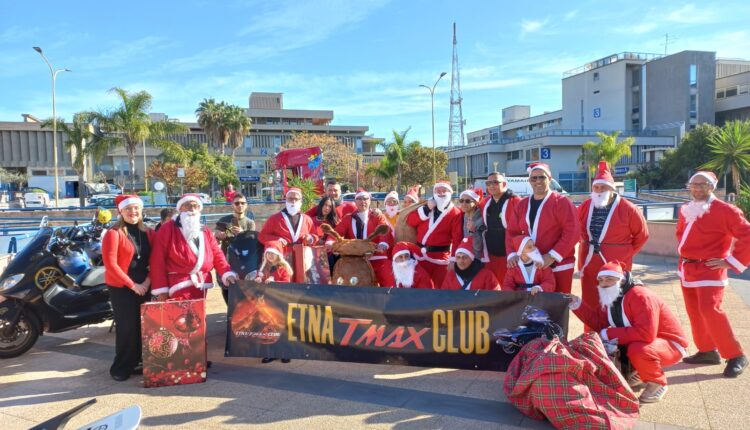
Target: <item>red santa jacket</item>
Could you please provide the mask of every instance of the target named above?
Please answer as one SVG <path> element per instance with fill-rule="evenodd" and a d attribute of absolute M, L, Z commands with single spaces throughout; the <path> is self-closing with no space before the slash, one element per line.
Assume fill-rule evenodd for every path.
<path fill-rule="evenodd" d="M 446 209 L 440 213 L 436 221 L 433 214 L 434 210 L 425 215 L 425 207 L 423 206 L 415 210 L 408 215 L 406 220 L 407 224 L 415 228 L 417 232 L 417 239 L 422 247 L 446 247 L 450 248 L 452 244 L 460 243 L 463 238 L 463 228 L 462 223 L 463 219 L 461 210 L 450 203 Z M 423 255 L 420 260 L 442 265 L 448 265 L 450 257 L 454 255 L 455 251 L 455 245 L 451 251 L 427 252 L 423 251 Z"/>
<path fill-rule="evenodd" d="M 599 238 L 600 253 L 596 253 L 594 247 L 590 242 L 591 238 L 590 225 L 594 207 L 590 198 L 586 200 L 578 207 L 578 217 L 581 229 L 581 235 L 577 261 L 579 270 L 583 270 L 597 254 L 601 259 L 600 264 L 616 260 L 623 262 L 627 265 L 627 271 L 631 270 L 633 256 L 638 253 L 647 240 L 649 235 L 646 221 L 638 208 L 634 204 L 615 193 L 615 197 Z"/>
<path fill-rule="evenodd" d="M 550 267 L 542 269 L 532 266 L 530 275 L 526 273 L 521 264 L 515 267 L 507 271 L 503 281 L 502 288 L 503 291 L 516 291 L 520 289 L 526 290 L 533 286 L 538 285 L 542 288 L 544 292 L 555 292 L 555 277 Z"/>
<path fill-rule="evenodd" d="M 280 265 L 276 265 L 269 273 L 259 272 L 259 276 L 261 279 L 261 281 L 265 281 L 269 279 L 273 282 L 291 282 L 291 273 L 284 267 Z"/>
<path fill-rule="evenodd" d="M 553 272 L 574 269 L 574 258 L 575 246 L 580 236 L 580 228 L 575 206 L 568 198 L 556 192 L 550 191 L 541 203 L 535 218 L 534 226 L 529 225 L 529 213 L 531 196 L 522 199 L 515 207 L 514 215 L 509 218 L 508 228 L 506 232 L 506 245 L 513 242 L 513 236 L 530 236 L 539 250 L 543 254 L 548 253 L 558 262 L 551 267 Z M 515 256 L 517 252 L 508 252 L 509 257 Z"/>
<path fill-rule="evenodd" d="M 235 275 L 226 261 L 225 257 L 211 231 L 206 228 L 202 228 L 202 234 L 199 238 L 199 246 L 188 242 L 175 222 L 171 219 L 159 229 L 154 238 L 151 252 L 150 263 L 151 290 L 153 295 L 167 293 L 171 296 L 175 291 L 193 286 L 200 289 L 214 287 L 210 271 L 215 269 L 224 283 L 229 275 Z"/>
<path fill-rule="evenodd" d="M 353 217 L 358 216 L 356 211 L 345 216 L 337 225 L 335 229 L 340 235 L 346 239 L 353 239 L 357 238 L 357 230 L 356 221 Z M 394 243 L 393 235 L 390 229 L 387 234 L 376 236 L 373 243 L 385 245 L 388 249 L 384 252 L 377 252 L 370 257 L 369 260 L 384 260 L 389 259 L 390 249 Z M 377 214 L 372 208 L 369 212 L 367 222 L 361 238 L 365 239 L 381 224 L 389 225 L 382 214 Z M 327 243 L 334 243 L 333 239 L 329 238 Z"/>
<path fill-rule="evenodd" d="M 396 288 L 402 288 L 425 289 L 435 289 L 434 284 L 428 272 L 417 264 L 415 267 L 415 271 L 413 281 L 411 287 L 404 287 L 401 283 L 397 281 Z"/>
<path fill-rule="evenodd" d="M 345 215 L 351 213 L 356 212 L 356 205 L 351 202 L 342 201 L 344 202 L 339 203 L 335 208 L 337 215 L 340 221 Z M 309 216 L 313 219 L 315 219 L 317 214 L 317 205 L 313 207 L 304 213 Z"/>
<path fill-rule="evenodd" d="M 743 272 L 750 263 L 750 224 L 745 218 L 741 210 L 735 206 L 717 199 L 712 195 L 709 201 L 709 211 L 691 223 L 687 223 L 681 212 L 679 215 L 676 233 L 678 244 L 678 252 L 681 257 L 678 267 L 678 273 L 684 287 L 723 286 L 728 285 L 728 279 L 727 269 L 714 270 L 705 265 L 705 260 L 716 258 L 724 258 L 739 273 Z M 736 239 L 733 249 L 733 239 Z M 695 261 L 687 262 L 686 259 Z"/>
<path fill-rule="evenodd" d="M 454 270 L 449 271 L 445 277 L 440 289 L 445 290 L 458 290 L 462 289 L 469 290 L 500 290 L 501 288 L 494 274 L 486 268 L 482 268 L 472 280 L 469 284 L 468 288 L 462 287 L 458 277 Z"/>
<path fill-rule="evenodd" d="M 280 211 L 272 215 L 267 219 L 258 235 L 258 240 L 263 244 L 281 239 L 284 239 L 287 243 L 284 250 L 285 254 L 291 251 L 293 244 L 302 243 L 308 234 L 312 236 L 315 243 L 318 239 L 315 226 L 312 218 L 305 214 L 300 214 L 300 219 L 296 231 L 292 227 L 291 222 L 284 212 Z"/>
<path fill-rule="evenodd" d="M 627 345 L 634 342 L 652 343 L 657 337 L 669 341 L 678 349 L 684 352 L 688 345 L 687 339 L 678 319 L 661 299 L 653 292 L 641 285 L 636 285 L 624 294 L 622 305 L 622 320 L 625 327 L 615 327 L 614 319 L 612 315 L 614 308 L 601 306 L 597 310 L 583 303 L 573 311 L 583 323 L 597 331 L 606 330 L 606 340 L 618 339 L 618 345 Z"/>
<path fill-rule="evenodd" d="M 130 265 L 135 254 L 135 248 L 131 241 L 127 237 L 127 233 L 124 227 L 120 229 L 110 229 L 107 234 L 103 237 L 101 245 L 102 255 L 102 262 L 105 268 L 105 283 L 110 286 L 115 287 L 121 287 L 132 288 L 136 285 L 127 274 Z M 154 230 L 147 229 L 147 236 L 150 244 L 153 243 Z"/>
<path fill-rule="evenodd" d="M 503 227 L 507 230 L 509 223 L 509 219 L 514 215 L 516 207 L 521 200 L 521 198 L 515 195 L 511 195 L 503 204 L 500 214 L 500 217 Z M 493 198 L 490 194 L 480 203 L 480 207 L 485 226 L 488 226 L 487 213 L 489 203 Z M 487 230 L 483 234 L 483 245 L 484 243 L 482 261 L 485 262 L 489 262 L 489 254 L 487 246 Z M 510 235 L 505 231 L 505 242 L 506 256 L 513 248 L 510 238 Z"/>

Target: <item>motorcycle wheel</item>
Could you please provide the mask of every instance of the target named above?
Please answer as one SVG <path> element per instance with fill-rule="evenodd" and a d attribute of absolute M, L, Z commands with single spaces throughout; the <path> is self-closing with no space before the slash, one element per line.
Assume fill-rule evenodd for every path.
<path fill-rule="evenodd" d="M 31 320 L 26 311 L 22 311 L 21 315 L 15 325 L 11 325 L 9 321 L 5 319 L 0 319 L 0 359 L 12 358 L 20 356 L 34 346 L 40 334 L 38 324 Z"/>
<path fill-rule="evenodd" d="M 517 345 L 513 344 L 507 344 L 502 346 L 502 350 L 507 354 L 515 354 L 519 349 Z"/>

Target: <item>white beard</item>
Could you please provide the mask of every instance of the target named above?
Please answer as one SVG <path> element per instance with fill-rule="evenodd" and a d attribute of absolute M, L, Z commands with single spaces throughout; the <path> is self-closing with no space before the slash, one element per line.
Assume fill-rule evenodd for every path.
<path fill-rule="evenodd" d="M 591 196 L 592 203 L 595 208 L 603 208 L 608 204 L 612 194 L 612 192 L 608 190 L 601 193 L 596 193 L 592 191 Z"/>
<path fill-rule="evenodd" d="M 710 204 L 707 202 L 690 201 L 690 202 L 686 204 L 681 207 L 681 213 L 685 218 L 688 223 L 692 222 L 702 217 L 709 210 Z"/>
<path fill-rule="evenodd" d="M 181 212 L 179 216 L 180 220 L 180 229 L 182 233 L 186 240 L 191 241 L 195 239 L 200 237 L 201 231 L 200 214 L 196 212 Z"/>
<path fill-rule="evenodd" d="M 602 306 L 607 307 L 611 306 L 614 301 L 619 297 L 622 291 L 621 286 L 614 286 L 605 288 L 598 286 L 598 288 L 600 303 Z"/>
<path fill-rule="evenodd" d="M 286 209 L 289 214 L 289 215 L 293 216 L 297 215 L 300 211 L 302 206 L 302 202 L 298 200 L 298 202 L 292 204 L 287 202 L 286 205 Z"/>
<path fill-rule="evenodd" d="M 544 260 L 539 250 L 535 248 L 535 250 L 526 254 L 527 257 L 531 259 L 534 263 L 544 264 Z"/>
<path fill-rule="evenodd" d="M 411 259 L 404 262 L 393 262 L 392 266 L 394 275 L 396 282 L 401 284 L 404 288 L 411 288 L 413 285 L 414 277 L 417 261 Z"/>
<path fill-rule="evenodd" d="M 393 217 L 399 212 L 399 208 L 396 204 L 395 206 L 390 206 L 386 205 L 385 207 L 385 211 L 389 217 Z"/>
<path fill-rule="evenodd" d="M 436 205 L 437 210 L 442 211 L 440 212 L 444 211 L 453 198 L 449 195 L 443 197 L 435 195 L 434 198 Z"/>

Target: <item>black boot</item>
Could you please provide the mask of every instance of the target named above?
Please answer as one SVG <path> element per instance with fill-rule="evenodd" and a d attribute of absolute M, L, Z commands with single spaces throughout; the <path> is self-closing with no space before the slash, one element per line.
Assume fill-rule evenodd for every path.
<path fill-rule="evenodd" d="M 282 363 L 286 363 L 285 364 L 290 362 L 291 360 L 287 358 L 282 358 L 281 361 Z"/>
<path fill-rule="evenodd" d="M 266 364 L 271 362 L 275 360 L 276 360 L 276 358 L 264 357 L 263 359 L 262 357 L 261 363 Z"/>
<path fill-rule="evenodd" d="M 745 355 L 739 355 L 741 356 L 727 360 L 727 364 L 723 373 L 724 376 L 728 378 L 735 378 L 743 373 L 744 369 L 748 366 L 749 362 Z"/>
<path fill-rule="evenodd" d="M 689 364 L 700 364 L 715 365 L 721 363 L 721 358 L 717 350 L 712 350 L 710 351 L 702 352 L 698 352 L 694 355 L 683 358 L 682 362 Z"/>

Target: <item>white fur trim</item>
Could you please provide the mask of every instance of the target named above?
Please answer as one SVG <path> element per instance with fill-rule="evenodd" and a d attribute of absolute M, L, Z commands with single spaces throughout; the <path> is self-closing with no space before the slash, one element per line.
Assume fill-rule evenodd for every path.
<path fill-rule="evenodd" d="M 300 190 L 295 188 L 291 188 L 286 192 L 285 197 L 287 197 L 291 194 L 297 194 L 301 199 L 302 197 L 302 195 Z"/>
<path fill-rule="evenodd" d="M 131 197 L 126 199 L 125 199 L 119 203 L 118 208 L 118 210 L 122 211 L 123 209 L 129 205 L 134 204 L 138 204 L 142 209 L 144 205 L 142 199 L 141 199 L 137 197 Z"/>
<path fill-rule="evenodd" d="M 600 244 L 606 236 L 610 222 L 621 200 L 620 194 L 615 194 L 615 198 L 606 219 L 599 237 Z M 583 264 L 579 270 L 582 274 L 584 270 L 592 260 L 594 253 L 594 245 L 589 244 L 588 252 Z M 591 202 L 586 220 L 586 230 L 590 239 L 592 236 L 590 226 L 594 207 L 593 202 Z M 599 255 L 605 264 L 607 260 L 600 249 Z"/>
<path fill-rule="evenodd" d="M 269 252 L 275 254 L 281 258 L 282 259 L 284 259 L 284 255 L 276 249 L 274 248 L 269 248 L 271 247 L 264 249 L 264 253 Z"/>
<path fill-rule="evenodd" d="M 531 166 L 528 170 L 529 176 L 531 176 L 532 172 L 535 170 L 541 170 L 545 172 L 549 178 L 553 178 L 552 177 L 551 171 L 547 168 L 542 166 L 534 166 L 532 169 Z"/>
<path fill-rule="evenodd" d="M 392 259 L 394 260 L 401 255 L 407 254 L 411 255 L 411 252 L 408 250 L 402 250 L 397 252 L 392 255 Z"/>
<path fill-rule="evenodd" d="M 615 191 L 615 184 L 611 182 L 607 181 L 603 179 L 595 179 L 592 183 L 592 185 L 601 184 L 607 185 L 611 187 L 613 191 L 614 189 Z"/>
<path fill-rule="evenodd" d="M 557 252 L 553 249 L 548 252 L 558 263 L 562 261 L 563 259 L 563 257 Z"/>
<path fill-rule="evenodd" d="M 437 259 L 430 257 L 423 250 L 423 256 L 417 258 L 418 261 L 426 261 L 434 264 L 447 266 L 449 264 L 449 260 L 448 259 L 444 260 Z"/>
<path fill-rule="evenodd" d="M 533 196 L 526 197 L 529 201 L 527 207 L 525 220 L 530 232 L 530 236 L 536 244 L 537 227 L 542 216 L 544 206 L 552 192 L 551 189 L 545 196 L 541 203 L 539 207 L 535 218 L 534 225 L 530 225 L 530 216 L 531 200 Z"/>
<path fill-rule="evenodd" d="M 447 207 L 443 210 L 436 220 L 428 214 L 429 222 L 428 229 L 422 239 L 421 243 L 427 245 L 427 241 L 429 237 L 444 218 L 452 210 L 454 206 L 452 202 L 450 202 Z"/>
<path fill-rule="evenodd" d="M 449 191 L 452 195 L 453 191 L 452 187 L 450 184 L 442 183 L 435 183 L 433 187 L 433 194 L 435 194 L 435 191 L 437 187 L 443 187 L 449 190 Z"/>
<path fill-rule="evenodd" d="M 230 270 L 230 271 L 225 272 L 221 277 L 222 284 L 227 285 L 226 279 L 230 276 L 235 276 L 233 277 L 238 278 L 238 276 L 236 272 Z"/>
<path fill-rule="evenodd" d="M 698 287 L 724 287 L 728 286 L 728 280 L 715 280 L 693 281 L 681 281 L 682 286 L 687 288 Z"/>
<path fill-rule="evenodd" d="M 464 248 L 459 248 L 456 250 L 456 254 L 461 253 L 462 253 L 474 259 L 475 257 L 474 253 Z M 454 259 L 455 261 L 455 258 Z"/>
<path fill-rule="evenodd" d="M 421 207 L 416 210 L 421 221 L 425 221 L 429 219 L 430 218 L 429 213 L 426 215 L 424 213 L 423 207 Z"/>
<path fill-rule="evenodd" d="M 602 329 L 600 333 L 600 337 L 605 341 L 609 341 L 609 339 L 607 335 L 607 329 L 605 328 L 606 329 Z"/>
<path fill-rule="evenodd" d="M 620 273 L 615 271 L 607 270 L 603 270 L 598 272 L 597 277 L 608 276 L 615 277 L 621 280 L 625 277 Z"/>
<path fill-rule="evenodd" d="M 552 267 L 552 272 L 559 272 L 563 271 L 570 270 L 574 269 L 574 263 L 571 263 L 563 265 L 554 267 L 553 269 Z"/>
<path fill-rule="evenodd" d="M 459 198 L 464 197 L 462 196 L 467 195 L 471 198 L 476 202 L 479 202 L 480 198 L 478 194 L 472 190 L 470 189 L 471 190 L 466 190 L 462 192 L 459 196 Z"/>
<path fill-rule="evenodd" d="M 303 223 L 303 218 L 304 214 L 300 213 L 300 218 L 297 227 L 296 232 L 292 227 L 291 221 L 284 212 L 281 212 L 281 215 L 287 227 L 292 239 L 292 244 L 297 242 L 300 235 L 301 230 Z M 286 242 L 284 246 L 288 245 Z M 281 240 L 286 240 L 282 238 Z"/>
<path fill-rule="evenodd" d="M 523 238 L 521 244 L 520 244 L 518 249 L 517 252 L 518 255 L 522 255 L 523 254 L 523 250 L 525 247 L 528 241 L 529 241 L 532 239 L 528 236 L 527 236 Z"/>
<path fill-rule="evenodd" d="M 734 256 L 730 255 L 725 258 L 725 260 L 731 265 L 732 265 L 735 270 L 740 273 L 744 272 L 747 268 L 747 266 L 741 264 Z"/>
<path fill-rule="evenodd" d="M 385 198 L 384 201 L 386 201 L 390 198 L 394 198 L 398 201 L 399 200 L 399 196 L 397 192 L 396 191 L 392 191 L 388 193 Z M 409 197 L 408 195 L 407 197 Z"/>
<path fill-rule="evenodd" d="M 381 242 L 377 245 L 381 245 L 385 246 L 386 249 L 389 249 L 390 248 L 388 244 L 389 243 L 383 242 Z"/>
<path fill-rule="evenodd" d="M 355 198 L 362 197 L 364 196 L 371 197 L 371 194 L 367 191 L 363 190 L 363 191 L 358 192 L 355 194 Z"/>
<path fill-rule="evenodd" d="M 690 182 L 695 178 L 699 176 L 704 178 L 715 187 L 716 187 L 717 183 L 712 177 L 705 172 L 700 171 L 696 173 L 690 177 L 689 182 Z"/>
<path fill-rule="evenodd" d="M 185 203 L 191 201 L 195 202 L 199 204 L 199 210 L 202 211 L 203 207 L 203 203 L 198 196 L 188 195 L 187 196 L 183 196 L 180 200 L 179 199 L 176 205 L 176 209 L 178 213 L 179 214 L 181 206 Z"/>
<path fill-rule="evenodd" d="M 369 261 L 373 261 L 380 260 L 388 259 L 388 257 L 383 255 L 374 255 L 369 258 Z"/>
<path fill-rule="evenodd" d="M 151 290 L 151 294 L 154 296 L 157 296 L 161 294 L 168 294 L 169 292 L 169 288 L 165 287 L 161 288 Z"/>

